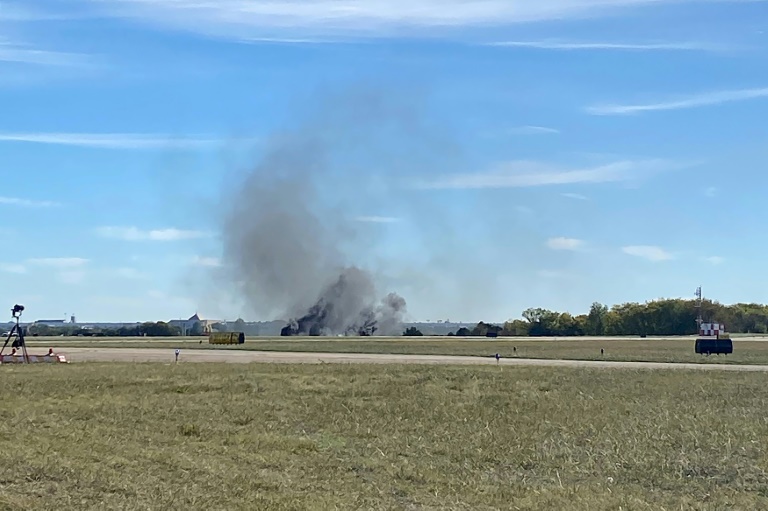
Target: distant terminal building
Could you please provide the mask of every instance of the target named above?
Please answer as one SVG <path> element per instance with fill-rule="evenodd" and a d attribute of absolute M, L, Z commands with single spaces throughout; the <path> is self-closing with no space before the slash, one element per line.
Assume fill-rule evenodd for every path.
<path fill-rule="evenodd" d="M 66 320 L 62 319 L 58 319 L 54 320 L 38 320 L 33 323 L 33 325 L 38 326 L 58 327 L 62 327 L 66 325 Z"/>
<path fill-rule="evenodd" d="M 189 335 L 199 329 L 201 333 L 206 335 L 212 333 L 212 326 L 215 324 L 224 322 L 219 320 L 210 320 L 202 319 L 197 313 L 186 320 L 173 320 L 169 321 L 169 325 L 179 328 L 183 336 Z"/>

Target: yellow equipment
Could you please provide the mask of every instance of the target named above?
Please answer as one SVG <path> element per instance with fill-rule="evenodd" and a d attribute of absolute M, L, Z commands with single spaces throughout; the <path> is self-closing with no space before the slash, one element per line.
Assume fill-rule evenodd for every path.
<path fill-rule="evenodd" d="M 227 345 L 238 344 L 243 344 L 245 341 L 245 334 L 242 332 L 217 332 L 209 334 L 209 344 Z"/>

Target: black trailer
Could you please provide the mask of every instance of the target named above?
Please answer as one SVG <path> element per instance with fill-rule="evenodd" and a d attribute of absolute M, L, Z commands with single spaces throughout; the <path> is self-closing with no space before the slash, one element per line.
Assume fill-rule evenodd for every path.
<path fill-rule="evenodd" d="M 715 354 L 733 354 L 733 343 L 731 339 L 704 339 L 700 338 L 696 340 L 695 349 L 696 354 L 704 354 L 708 355 Z"/>

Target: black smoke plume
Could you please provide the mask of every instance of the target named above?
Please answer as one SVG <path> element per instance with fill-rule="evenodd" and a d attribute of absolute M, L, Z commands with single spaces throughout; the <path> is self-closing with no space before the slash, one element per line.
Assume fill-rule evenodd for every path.
<path fill-rule="evenodd" d="M 358 109 L 355 116 L 330 123 L 311 123 L 291 132 L 282 134 L 269 141 L 260 162 L 229 190 L 224 207 L 225 214 L 222 231 L 222 265 L 240 288 L 249 309 L 261 317 L 278 318 L 289 322 L 282 335 L 399 335 L 406 310 L 405 300 L 393 292 L 383 297 L 378 293 L 372 273 L 347 258 L 344 248 L 352 245 L 359 252 L 365 245 L 359 239 L 358 225 L 346 210 L 342 198 L 350 194 L 349 181 L 340 170 L 339 158 L 348 165 L 348 149 L 359 148 L 362 128 L 370 121 L 360 122 Z"/>
<path fill-rule="evenodd" d="M 281 331 L 282 336 L 307 335 L 311 336 L 336 335 L 371 336 L 383 328 L 385 333 L 392 333 L 393 328 L 399 327 L 406 305 L 404 299 L 395 293 L 389 293 L 375 308 L 371 303 L 373 290 L 369 275 L 357 268 L 347 268 L 330 287 L 324 290 L 319 299 L 304 316 L 292 320 Z"/>

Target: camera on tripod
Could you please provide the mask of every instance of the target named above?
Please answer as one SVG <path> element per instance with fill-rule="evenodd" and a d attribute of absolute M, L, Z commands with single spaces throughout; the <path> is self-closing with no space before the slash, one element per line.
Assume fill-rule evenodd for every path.
<path fill-rule="evenodd" d="M 21 314 L 24 310 L 25 309 L 23 305 L 21 305 L 17 304 L 13 306 L 12 311 L 12 317 L 17 318 L 21 316 Z"/>

